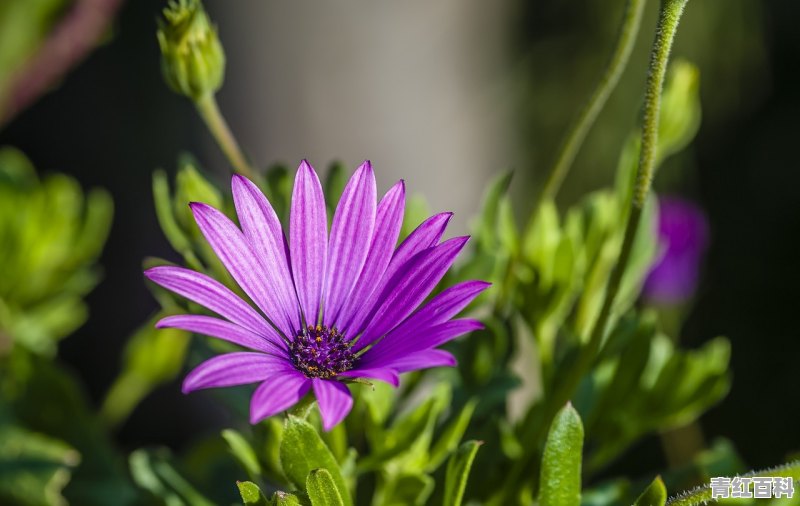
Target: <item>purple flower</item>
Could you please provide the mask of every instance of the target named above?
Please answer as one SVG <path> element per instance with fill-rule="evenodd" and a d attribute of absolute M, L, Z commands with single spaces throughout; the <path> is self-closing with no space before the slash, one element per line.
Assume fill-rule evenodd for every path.
<path fill-rule="evenodd" d="M 660 197 L 659 204 L 658 242 L 662 250 L 660 258 L 654 264 L 645 282 L 643 289 L 643 296 L 653 302 L 661 304 L 676 304 L 689 299 L 694 293 L 698 281 L 700 264 L 708 242 L 708 225 L 703 211 L 697 206 L 683 199 L 672 197 Z"/>
<path fill-rule="evenodd" d="M 203 203 L 189 204 L 201 232 L 238 285 L 258 307 L 258 311 L 219 282 L 203 274 L 185 268 L 169 266 L 155 267 L 144 272 L 149 279 L 221 316 L 183 315 L 165 317 L 156 326 L 178 328 L 222 339 L 254 351 L 221 354 L 197 366 L 184 380 L 183 392 L 260 382 L 251 399 L 250 422 L 255 423 L 291 407 L 312 389 L 317 399 L 325 431 L 337 425 L 350 411 L 353 401 L 344 381 L 360 378 L 378 379 L 398 386 L 398 373 L 431 367 L 456 365 L 453 355 L 435 347 L 483 326 L 473 319 L 452 319 L 489 285 L 482 281 L 467 281 L 445 290 L 418 309 L 449 268 L 469 237 L 459 237 L 440 242 L 452 213 L 436 214 L 425 221 L 395 249 L 404 215 L 404 183 L 400 181 L 376 204 L 376 181 L 369 161 L 361 165 L 344 188 L 328 234 L 326 207 L 321 184 L 313 168 L 304 160 L 297 171 L 291 204 L 288 243 L 274 209 L 258 187 L 243 176 L 235 175 L 232 181 L 233 198 L 241 229 L 221 212 Z"/>

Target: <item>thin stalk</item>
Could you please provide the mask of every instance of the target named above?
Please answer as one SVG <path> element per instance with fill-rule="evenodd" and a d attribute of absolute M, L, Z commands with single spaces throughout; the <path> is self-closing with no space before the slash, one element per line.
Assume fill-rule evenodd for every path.
<path fill-rule="evenodd" d="M 618 260 L 610 277 L 601 309 L 590 334 L 589 342 L 581 351 L 572 365 L 564 371 L 564 379 L 547 399 L 540 422 L 526 426 L 527 431 L 522 434 L 522 446 L 531 450 L 526 456 L 515 462 L 507 476 L 506 481 L 492 504 L 505 504 L 508 493 L 515 489 L 526 471 L 533 471 L 532 475 L 536 478 L 536 470 L 529 468 L 536 465 L 531 458 L 539 455 L 541 442 L 554 415 L 572 396 L 581 380 L 590 369 L 600 350 L 625 271 L 628 265 L 655 167 L 659 112 L 664 79 L 670 52 L 680 17 L 688 0 L 662 0 L 656 34 L 651 54 L 645 93 L 641 147 L 635 186 Z"/>
<path fill-rule="evenodd" d="M 646 86 L 640 156 L 633 196 L 618 261 L 611 275 L 601 309 L 591 333 L 589 342 L 578 361 L 579 366 L 571 376 L 577 376 L 569 382 L 562 394 L 569 398 L 583 375 L 596 357 L 602 343 L 623 277 L 629 262 L 647 196 L 649 192 L 655 168 L 659 113 L 663 86 L 669 55 L 680 17 L 688 0 L 662 0 L 658 26 L 651 56 Z"/>
<path fill-rule="evenodd" d="M 247 161 L 229 127 L 218 106 L 217 102 L 213 93 L 210 93 L 195 101 L 196 108 L 219 146 L 235 170 L 237 172 L 251 179 L 255 176 L 255 172 Z"/>
<path fill-rule="evenodd" d="M 543 187 L 539 203 L 554 197 L 558 192 L 560 187 L 589 131 L 610 95 L 616 87 L 622 74 L 626 67 L 638 34 L 646 0 L 628 0 L 626 6 L 616 46 L 603 75 L 587 102 L 572 125 L 566 137 L 561 146 L 555 162 L 550 171 Z"/>

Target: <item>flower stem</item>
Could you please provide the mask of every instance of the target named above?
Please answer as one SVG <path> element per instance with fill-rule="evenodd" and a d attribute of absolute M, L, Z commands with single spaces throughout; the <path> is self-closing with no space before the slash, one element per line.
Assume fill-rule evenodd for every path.
<path fill-rule="evenodd" d="M 289 410 L 289 414 L 296 417 L 300 418 L 304 420 L 308 418 L 314 405 L 316 398 L 310 391 L 296 404 Z"/>
<path fill-rule="evenodd" d="M 555 409 L 571 397 L 580 380 L 590 368 L 600 349 L 632 251 L 642 214 L 643 209 L 651 184 L 654 171 L 658 129 L 658 119 L 661 100 L 661 94 L 670 51 L 682 12 L 688 0 L 662 0 L 656 35 L 652 50 L 646 87 L 640 155 L 635 186 L 618 260 L 610 277 L 602 305 L 586 346 L 579 356 L 575 365 L 568 373 L 568 378 L 555 393 L 556 399 L 564 399 L 563 402 L 556 400 Z"/>
<path fill-rule="evenodd" d="M 567 136 L 560 148 L 557 158 L 549 173 L 542 190 L 539 203 L 552 198 L 556 195 L 590 129 L 594 123 L 598 115 L 605 105 L 609 96 L 615 88 L 627 64 L 638 33 L 646 0 L 627 0 L 625 11 L 616 46 L 601 79 L 571 127 Z"/>
<path fill-rule="evenodd" d="M 650 188 L 655 164 L 658 118 L 661 100 L 661 94 L 670 51 L 681 15 L 688 0 L 662 0 L 656 34 L 652 49 L 646 86 L 641 146 L 636 182 L 618 260 L 608 282 L 604 300 L 586 346 L 582 349 L 572 364 L 565 368 L 563 379 L 546 399 L 538 423 L 527 424 L 521 438 L 523 447 L 531 452 L 516 462 L 507 476 L 506 483 L 499 491 L 499 500 L 491 504 L 503 504 L 507 495 L 527 472 L 534 471 L 527 476 L 537 476 L 536 470 L 528 468 L 537 464 L 531 458 L 537 455 L 550 422 L 558 410 L 571 398 L 580 382 L 591 367 L 599 352 L 632 251 L 642 214 L 642 210 Z"/>
<path fill-rule="evenodd" d="M 209 93 L 200 98 L 195 101 L 196 108 L 219 146 L 231 164 L 238 173 L 250 178 L 254 178 L 255 172 L 246 160 L 237 142 L 219 108 L 217 102 L 213 93 Z"/>

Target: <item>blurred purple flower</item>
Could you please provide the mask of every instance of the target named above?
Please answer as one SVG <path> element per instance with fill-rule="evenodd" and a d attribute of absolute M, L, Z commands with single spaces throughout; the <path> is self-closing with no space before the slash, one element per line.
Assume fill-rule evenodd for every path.
<path fill-rule="evenodd" d="M 660 258 L 654 264 L 644 284 L 643 295 L 649 301 L 660 304 L 676 304 L 687 300 L 694 294 L 698 280 L 701 261 L 708 243 L 708 224 L 702 209 L 689 201 L 674 197 L 660 197 L 659 202 L 658 235 L 659 245 L 662 250 Z"/>
<path fill-rule="evenodd" d="M 255 351 L 221 354 L 199 365 L 184 379 L 183 392 L 260 382 L 251 399 L 250 420 L 252 424 L 294 406 L 312 388 L 317 399 L 325 431 L 331 429 L 347 415 L 352 406 L 351 394 L 342 380 L 365 378 L 381 380 L 397 386 L 399 372 L 456 364 L 453 355 L 436 347 L 456 337 L 483 327 L 473 319 L 452 319 L 489 285 L 482 281 L 467 281 L 445 290 L 415 312 L 450 267 L 469 237 L 459 237 L 440 242 L 451 213 L 441 213 L 426 220 L 395 250 L 404 214 L 404 182 L 396 183 L 376 206 L 376 181 L 369 161 L 361 165 L 344 188 L 328 235 L 326 207 L 321 184 L 313 168 L 304 160 L 297 171 L 291 205 L 288 244 L 275 211 L 258 187 L 245 177 L 234 175 L 231 187 L 241 230 L 221 212 L 203 203 L 190 204 L 199 229 L 236 282 L 262 312 L 260 313 L 219 282 L 193 270 L 170 266 L 155 267 L 144 272 L 149 279 L 221 316 L 183 315 L 165 317 L 156 326 L 178 328 L 225 340 Z"/>

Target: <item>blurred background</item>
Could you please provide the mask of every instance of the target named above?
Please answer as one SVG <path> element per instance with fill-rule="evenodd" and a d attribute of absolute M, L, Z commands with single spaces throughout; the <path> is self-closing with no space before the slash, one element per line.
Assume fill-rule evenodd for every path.
<path fill-rule="evenodd" d="M 279 161 L 294 166 L 305 157 L 320 170 L 336 159 L 353 168 L 365 158 L 373 160 L 381 190 L 404 177 L 411 193 L 424 195 L 433 210 L 456 211 L 453 233 L 466 231 L 488 181 L 501 170 L 514 168 L 513 194 L 521 217 L 527 214 L 567 127 L 594 86 L 611 52 L 625 2 L 574 0 L 459 2 L 454 0 L 390 2 L 238 1 L 206 0 L 228 55 L 228 71 L 218 101 L 245 150 L 260 167 Z M 787 450 L 800 450 L 800 391 L 794 365 L 800 352 L 800 335 L 795 320 L 800 282 L 800 168 L 796 152 L 800 111 L 800 7 L 795 0 L 691 0 L 676 42 L 675 54 L 696 63 L 700 70 L 703 120 L 692 146 L 667 162 L 655 180 L 656 192 L 692 199 L 707 212 L 711 237 L 698 292 L 679 339 L 691 348 L 721 334 L 732 339 L 733 388 L 727 398 L 701 420 L 706 435 L 731 438 L 751 468 L 785 460 Z M 158 167 L 173 173 L 179 153 L 193 151 L 204 168 L 226 188 L 229 169 L 188 100 L 170 92 L 161 78 L 154 20 L 165 2 L 143 0 L 122 3 L 97 47 L 40 98 L 8 120 L 0 130 L 0 145 L 13 145 L 25 152 L 41 172 L 60 171 L 77 178 L 84 187 L 104 186 L 115 199 L 115 218 L 102 259 L 104 279 L 88 297 L 89 321 L 59 346 L 59 357 L 81 378 L 92 402 L 99 403 L 117 373 L 126 338 L 158 308 L 143 282 L 141 262 L 148 254 L 178 260 L 157 225 L 151 194 L 151 172 Z M 583 193 L 611 184 L 623 140 L 636 126 L 657 2 L 649 2 L 638 44 L 621 82 L 589 136 L 558 198 L 561 205 L 573 204 Z M 142 404 L 115 437 L 126 450 L 153 443 L 181 449 L 197 434 L 224 426 L 224 412 L 204 393 L 183 396 L 176 381 L 160 388 Z M 637 446 L 616 468 L 637 474 L 664 466 L 659 445 L 654 437 Z M 26 39 L 30 61 L 42 44 L 35 33 L 15 34 L 14 25 L 0 26 L 0 72 L 16 72 L 25 63 L 9 64 L 10 42 Z M 71 13 L 72 2 L 35 0 L 28 7 L 42 19 L 41 37 Z M 116 2 L 85 1 L 114 10 Z"/>

